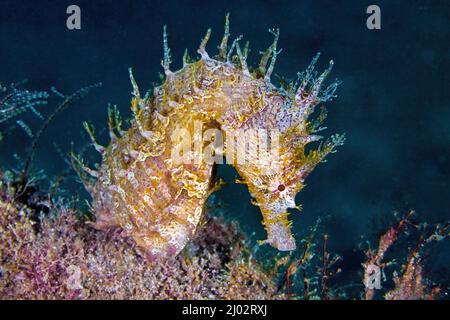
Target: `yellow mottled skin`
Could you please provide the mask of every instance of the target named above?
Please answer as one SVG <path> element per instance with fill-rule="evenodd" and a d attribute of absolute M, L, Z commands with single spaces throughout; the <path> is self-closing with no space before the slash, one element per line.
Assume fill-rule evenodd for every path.
<path fill-rule="evenodd" d="M 202 122 L 201 133 L 213 128 L 220 130 L 226 138 L 225 153 L 232 138 L 250 130 L 264 129 L 281 133 L 276 153 L 280 157 L 268 157 L 260 161 L 240 163 L 236 161 L 227 162 L 235 167 L 254 198 L 254 203 L 260 207 L 268 237 L 266 242 L 281 250 L 295 250 L 295 242 L 290 230 L 287 208 L 296 208 L 295 195 L 304 187 L 304 179 L 319 162 L 338 145 L 342 143 L 342 137 L 335 136 L 315 150 L 305 154 L 305 144 L 320 139 L 315 134 L 324 118 L 323 114 L 316 123 L 307 119 L 316 105 L 333 97 L 336 83 L 322 91 L 321 86 L 332 65 L 321 76 L 316 78 L 313 71 L 316 58 L 299 80 L 299 84 L 277 88 L 269 81 L 277 53 L 276 48 L 278 33 L 272 46 L 266 51 L 258 68 L 250 71 L 245 60 L 248 51 L 242 52 L 237 41 L 227 51 L 228 19 L 225 34 L 218 56 L 211 59 L 204 49 L 210 33 L 203 40 L 199 50 L 200 60 L 189 63 L 185 57 L 183 68 L 175 73 L 169 70 L 170 59 L 166 36 L 164 37 L 165 53 L 163 64 L 166 75 L 164 83 L 155 89 L 151 98 L 142 98 L 130 71 L 134 91 L 131 106 L 134 115 L 130 129 L 123 131 L 120 126 L 120 120 L 113 109 L 110 113 L 111 144 L 106 148 L 99 146 L 93 137 L 94 144 L 104 157 L 99 171 L 91 170 L 83 166 L 80 172 L 93 199 L 92 205 L 96 215 L 95 227 L 102 229 L 121 227 L 124 236 L 131 237 L 135 242 L 139 251 L 150 259 L 170 256 L 178 254 L 194 234 L 201 218 L 207 197 L 214 189 L 212 181 L 213 164 L 198 158 L 193 154 L 194 163 L 180 164 L 173 157 L 173 152 L 181 142 L 174 138 L 174 133 L 181 129 L 193 139 L 190 150 L 195 150 L 196 122 Z M 237 139 L 237 148 L 242 147 L 242 140 Z M 238 54 L 232 56 L 234 48 Z"/>

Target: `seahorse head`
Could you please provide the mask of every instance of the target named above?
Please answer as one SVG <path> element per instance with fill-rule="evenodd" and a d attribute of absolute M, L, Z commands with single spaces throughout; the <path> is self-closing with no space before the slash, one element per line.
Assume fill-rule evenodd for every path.
<path fill-rule="evenodd" d="M 321 125 L 326 117 L 326 110 L 322 107 L 319 112 L 315 112 L 316 106 L 335 97 L 335 93 L 338 83 L 334 82 L 327 87 L 323 88 L 323 83 L 333 66 L 333 62 L 320 76 L 316 76 L 315 65 L 319 57 L 318 53 L 305 72 L 299 74 L 297 81 L 290 84 L 278 87 L 266 82 L 262 83 L 264 93 L 258 96 L 261 101 L 261 107 L 244 125 L 244 131 L 240 133 L 243 137 L 243 142 L 237 142 L 239 150 L 246 150 L 250 155 L 250 161 L 234 164 L 255 200 L 252 202 L 260 208 L 263 216 L 263 223 L 266 229 L 268 238 L 265 242 L 280 250 L 286 251 L 295 249 L 296 245 L 290 229 L 292 223 L 288 219 L 289 209 L 300 209 L 295 200 L 296 195 L 305 185 L 305 179 L 318 163 L 322 162 L 326 155 L 334 151 L 337 146 L 343 143 L 344 137 L 336 134 L 324 142 L 319 143 L 316 149 L 305 150 L 307 145 L 322 139 L 317 133 L 324 129 Z M 318 113 L 316 117 L 312 116 Z"/>

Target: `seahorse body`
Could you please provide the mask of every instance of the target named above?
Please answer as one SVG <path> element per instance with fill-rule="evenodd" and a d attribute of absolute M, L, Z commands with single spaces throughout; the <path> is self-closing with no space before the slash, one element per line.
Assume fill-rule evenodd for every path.
<path fill-rule="evenodd" d="M 191 62 L 185 55 L 183 68 L 175 72 L 169 71 L 170 57 L 165 31 L 163 65 L 166 75 L 164 83 L 154 89 L 152 97 L 142 97 L 130 71 L 133 88 L 131 107 L 134 114 L 130 128 L 125 131 L 121 128 L 121 121 L 114 109 L 110 110 L 110 129 L 111 143 L 106 149 L 96 143 L 91 126 L 86 126 L 98 151 L 102 153 L 103 161 L 98 171 L 90 170 L 77 161 L 83 170 L 79 171 L 93 199 L 92 207 L 96 214 L 95 227 L 102 229 L 121 227 L 124 235 L 133 238 L 139 251 L 151 260 L 178 254 L 193 236 L 201 218 L 207 197 L 214 189 L 212 178 L 213 163 L 196 159 L 195 149 L 197 124 L 201 122 L 200 137 L 210 129 L 219 129 L 226 138 L 224 153 L 234 142 L 237 149 L 247 147 L 246 143 L 262 143 L 250 139 L 236 139 L 240 134 L 262 129 L 279 133 L 279 143 L 276 148 L 277 157 L 261 157 L 257 161 L 240 163 L 235 159 L 228 164 L 234 165 L 254 198 L 254 203 L 260 207 L 268 237 L 266 242 L 281 250 L 295 250 L 295 241 L 291 233 L 287 209 L 296 208 L 295 195 L 304 187 L 304 179 L 319 162 L 338 145 L 342 144 L 344 137 L 335 135 L 317 149 L 305 154 L 305 145 L 320 138 L 315 133 L 326 116 L 324 112 L 314 121 L 307 120 L 317 104 L 329 100 L 335 96 L 337 82 L 322 90 L 322 84 L 332 66 L 319 77 L 315 76 L 314 68 L 318 55 L 305 72 L 299 76 L 298 81 L 277 89 L 271 82 L 270 78 L 277 54 L 278 32 L 274 32 L 275 41 L 264 54 L 258 67 L 250 71 L 246 63 L 247 49 L 242 52 L 237 38 L 228 51 L 229 24 L 227 16 L 225 32 L 218 55 L 212 59 L 205 50 L 210 33 L 209 29 L 199 48 L 200 60 Z M 181 143 L 174 133 L 181 131 L 184 136 L 195 137 L 188 144 L 192 151 L 184 152 L 183 156 L 194 160 L 187 163 L 180 163 L 174 159 L 174 150 L 180 149 Z M 268 145 L 272 142 L 272 138 L 268 138 Z"/>

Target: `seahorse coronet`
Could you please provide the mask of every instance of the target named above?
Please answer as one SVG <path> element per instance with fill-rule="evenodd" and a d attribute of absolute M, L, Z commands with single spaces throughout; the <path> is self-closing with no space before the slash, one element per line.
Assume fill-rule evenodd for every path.
<path fill-rule="evenodd" d="M 189 61 L 185 53 L 182 69 L 170 71 L 170 51 L 168 47 L 166 31 L 164 27 L 164 58 L 162 62 L 165 73 L 165 81 L 153 90 L 153 95 L 142 98 L 131 70 L 129 71 L 133 89 L 131 103 L 133 117 L 128 130 L 121 130 L 121 121 L 116 111 L 109 111 L 111 144 L 102 152 L 103 159 L 100 168 L 93 174 L 95 181 L 83 179 L 93 199 L 92 205 L 96 218 L 94 226 L 100 229 L 121 228 L 123 235 L 133 239 L 139 252 L 151 260 L 177 255 L 194 235 L 203 214 L 207 198 L 217 187 L 212 178 L 214 162 L 205 161 L 203 153 L 206 144 L 217 141 L 203 141 L 207 130 L 220 132 L 223 136 L 222 152 L 228 163 L 234 166 L 254 199 L 252 202 L 260 208 L 267 235 L 265 242 L 280 250 L 293 250 L 297 247 L 291 231 L 292 223 L 288 217 L 288 209 L 300 207 L 295 203 L 295 196 L 303 188 L 306 176 L 337 146 L 343 143 L 343 137 L 333 138 L 315 150 L 305 153 L 305 145 L 321 138 L 313 134 L 317 126 L 307 125 L 315 106 L 334 97 L 337 82 L 322 91 L 322 84 L 333 64 L 316 79 L 313 73 L 318 54 L 304 73 L 286 87 L 276 87 L 270 80 L 278 50 L 279 31 L 271 31 L 275 37 L 274 43 L 265 51 L 257 68 L 250 70 L 246 62 L 248 49 L 241 50 L 238 37 L 228 50 L 229 24 L 227 16 L 224 36 L 219 47 L 220 53 L 212 58 L 206 51 L 210 30 L 202 40 L 199 50 L 200 58 L 196 61 Z M 239 154 L 242 150 L 255 161 L 240 161 Z M 215 145 L 209 149 L 216 153 L 220 148 Z M 181 163 L 174 155 L 189 160 Z M 324 119 L 321 115 L 316 122 L 321 123 Z M 84 166 L 80 169 L 93 170 Z"/>

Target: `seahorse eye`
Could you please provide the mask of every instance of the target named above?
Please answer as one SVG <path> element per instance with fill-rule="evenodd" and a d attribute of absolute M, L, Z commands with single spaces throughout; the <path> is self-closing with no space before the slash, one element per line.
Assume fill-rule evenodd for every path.
<path fill-rule="evenodd" d="M 280 184 L 277 189 L 279 189 L 277 190 L 281 192 L 285 190 L 285 186 L 282 184 Z"/>

